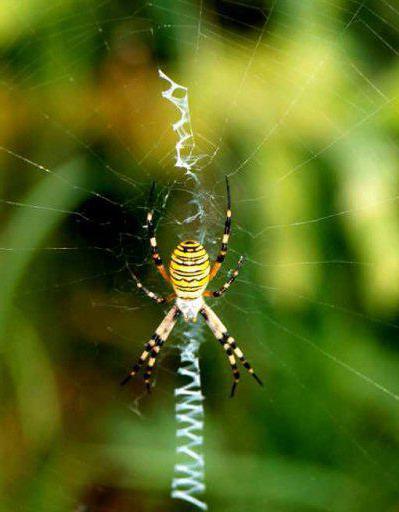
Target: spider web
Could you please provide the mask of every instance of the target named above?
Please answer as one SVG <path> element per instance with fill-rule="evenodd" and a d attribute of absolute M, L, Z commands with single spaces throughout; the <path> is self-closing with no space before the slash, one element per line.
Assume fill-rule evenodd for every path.
<path fill-rule="evenodd" d="M 260 392 L 244 374 L 235 401 L 227 401 L 231 377 L 222 351 L 204 328 L 200 360 L 208 428 L 205 437 L 207 500 L 211 510 L 333 511 L 394 510 L 398 502 L 397 430 L 399 391 L 397 339 L 399 225 L 397 219 L 397 69 L 399 12 L 393 2 L 322 1 L 316 6 L 309 2 L 188 1 L 120 3 L 119 1 L 8 2 L 0 20 L 1 68 L 1 122 L 0 155 L 3 172 L 1 257 L 2 263 L 1 320 L 6 387 L 3 396 L 2 446 L 13 462 L 2 483 L 5 510 L 175 510 L 168 496 L 175 456 L 173 411 L 180 341 L 185 325 L 176 328 L 157 366 L 156 386 L 150 400 L 145 397 L 139 378 L 130 390 L 120 392 L 116 385 L 162 318 L 162 312 L 136 291 L 127 267 L 133 268 L 148 288 L 167 293 L 152 267 L 143 226 L 150 183 L 157 179 L 156 217 L 159 243 L 165 260 L 178 241 L 201 229 L 198 204 L 206 214 L 204 241 L 213 257 L 218 250 L 225 212 L 224 176 L 229 174 L 233 195 L 233 232 L 226 269 L 244 252 L 248 262 L 233 287 L 214 307 L 267 384 Z M 161 97 L 165 88 L 157 69 L 189 88 L 194 151 L 199 187 L 192 176 L 175 167 L 175 108 Z"/>

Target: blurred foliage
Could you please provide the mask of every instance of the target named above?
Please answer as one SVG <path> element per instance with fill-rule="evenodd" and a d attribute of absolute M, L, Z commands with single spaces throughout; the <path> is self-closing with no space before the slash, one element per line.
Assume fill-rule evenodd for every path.
<path fill-rule="evenodd" d="M 333 512 L 399 512 L 399 285 L 398 147 L 399 13 L 393 2 L 307 1 L 256 2 L 163 0 L 150 4 L 118 1 L 34 0 L 3 0 L 0 16 L 0 155 L 2 195 L 0 322 L 2 356 L 0 511 L 91 512 L 192 510 L 187 505 L 170 501 L 169 490 L 175 456 L 173 388 L 177 385 L 177 330 L 158 368 L 153 396 L 144 397 L 141 379 L 120 392 L 118 382 L 162 317 L 162 311 L 135 292 L 124 264 L 128 260 L 149 287 L 165 291 L 150 264 L 143 223 L 147 192 L 153 178 L 159 182 L 158 232 L 165 259 L 184 230 L 183 219 L 191 214 L 189 183 L 173 166 L 175 111 L 161 97 L 162 84 L 157 75 L 158 65 L 189 88 L 193 123 L 201 151 L 218 151 L 209 166 L 201 172 L 209 222 L 209 250 L 214 255 L 224 216 L 223 174 L 230 173 L 233 192 L 234 226 L 227 268 L 244 252 L 249 260 L 234 288 L 215 306 L 267 385 L 261 390 L 244 374 L 236 399 L 227 400 L 231 376 L 223 352 L 208 332 L 201 353 L 206 413 L 207 500 L 212 511 Z"/>

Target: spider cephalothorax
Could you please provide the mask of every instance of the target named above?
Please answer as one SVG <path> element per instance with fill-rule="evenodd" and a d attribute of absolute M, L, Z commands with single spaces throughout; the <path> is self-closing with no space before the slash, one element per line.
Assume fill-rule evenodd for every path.
<path fill-rule="evenodd" d="M 152 258 L 158 270 L 164 279 L 171 284 L 175 292 L 167 297 L 161 297 L 145 288 L 133 272 L 132 276 L 138 288 L 157 303 L 165 303 L 175 301 L 174 305 L 165 317 L 151 338 L 146 344 L 138 362 L 122 382 L 123 385 L 130 380 L 147 360 L 147 365 L 144 375 L 147 391 L 151 390 L 151 375 L 158 353 L 172 330 L 179 316 L 183 316 L 184 320 L 188 322 L 197 320 L 198 312 L 202 315 L 215 336 L 224 348 L 232 370 L 234 379 L 231 395 L 232 397 L 241 376 L 236 363 L 236 357 L 260 385 L 260 380 L 256 375 L 233 337 L 228 333 L 226 328 L 214 312 L 204 301 L 204 296 L 220 297 L 230 286 L 235 280 L 244 261 L 243 256 L 239 260 L 237 266 L 226 283 L 216 291 L 206 291 L 207 285 L 215 276 L 219 270 L 226 256 L 231 228 L 231 202 L 229 184 L 226 176 L 227 198 L 227 210 L 224 233 L 220 250 L 215 262 L 211 267 L 208 254 L 202 245 L 194 240 L 187 240 L 180 243 L 172 253 L 168 274 L 165 268 L 159 253 L 153 223 L 153 213 L 152 208 L 147 215 L 147 225 L 152 253 Z M 151 198 L 153 195 L 155 184 L 152 185 Z"/>

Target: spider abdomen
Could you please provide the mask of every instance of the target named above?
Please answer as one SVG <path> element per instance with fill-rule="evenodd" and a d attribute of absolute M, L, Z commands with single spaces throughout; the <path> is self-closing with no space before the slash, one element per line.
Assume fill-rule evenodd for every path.
<path fill-rule="evenodd" d="M 169 270 L 171 281 L 177 297 L 184 299 L 197 299 L 202 295 L 209 281 L 209 276 L 210 268 L 209 257 L 205 249 L 199 242 L 192 240 L 188 240 L 179 244 L 173 252 L 170 263 Z"/>

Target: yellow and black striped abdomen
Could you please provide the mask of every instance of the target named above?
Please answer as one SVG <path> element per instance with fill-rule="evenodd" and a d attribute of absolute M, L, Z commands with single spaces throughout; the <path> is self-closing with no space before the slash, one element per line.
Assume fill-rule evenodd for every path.
<path fill-rule="evenodd" d="M 184 299 L 195 299 L 200 297 L 205 289 L 209 281 L 209 276 L 210 268 L 209 257 L 203 246 L 199 243 L 193 240 L 188 240 L 179 244 L 173 252 L 170 263 L 169 270 L 171 281 L 177 297 Z"/>

